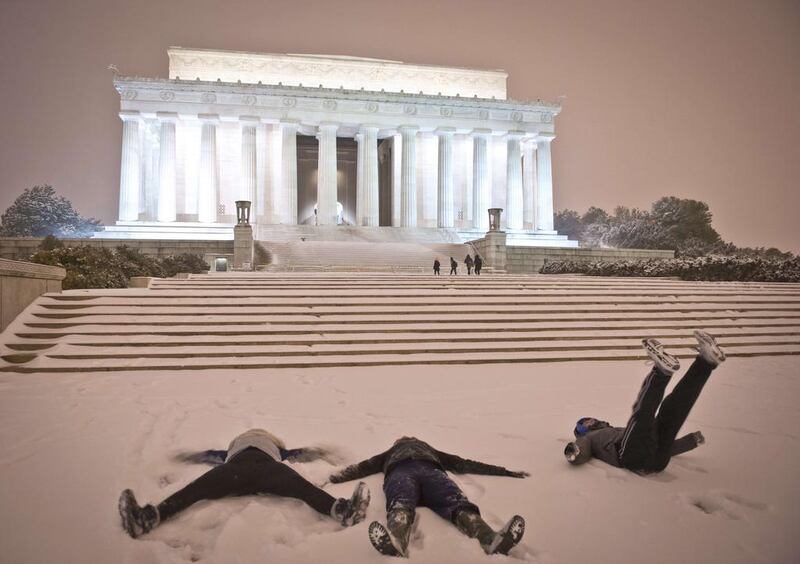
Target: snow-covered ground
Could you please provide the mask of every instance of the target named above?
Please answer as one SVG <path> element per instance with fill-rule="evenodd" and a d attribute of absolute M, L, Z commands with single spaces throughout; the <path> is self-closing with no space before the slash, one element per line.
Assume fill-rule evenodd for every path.
<path fill-rule="evenodd" d="M 509 558 L 540 563 L 797 563 L 800 550 L 800 357 L 731 358 L 712 377 L 683 431 L 703 430 L 708 444 L 676 459 L 662 475 L 643 477 L 593 461 L 582 467 L 570 467 L 561 454 L 576 418 L 593 414 L 623 425 L 646 369 L 642 362 L 606 362 L 250 371 L 127 372 L 53 375 L 0 373 L 0 563 L 171 563 L 193 561 L 212 563 L 338 563 L 386 561 L 367 542 L 367 522 L 385 517 L 381 474 L 366 479 L 373 495 L 366 522 L 346 530 L 296 501 L 257 496 L 200 503 L 141 539 L 131 540 L 121 530 L 115 502 L 122 488 L 132 487 L 142 502 L 157 502 L 198 476 L 206 469 L 173 461 L 178 451 L 226 447 L 231 437 L 250 427 L 264 427 L 283 437 L 290 447 L 324 443 L 337 446 L 344 462 L 355 462 L 383 450 L 402 434 L 415 435 L 446 451 L 532 473 L 528 480 L 464 475 L 455 478 L 495 527 L 517 512 L 527 518 L 527 535 Z M 485 557 L 478 545 L 427 509 L 421 509 L 411 551 L 412 561 L 435 563 L 498 562 L 505 556 Z M 335 467 L 322 461 L 294 466 L 314 483 L 322 484 Z M 347 497 L 355 484 L 324 485 L 334 495 Z"/>

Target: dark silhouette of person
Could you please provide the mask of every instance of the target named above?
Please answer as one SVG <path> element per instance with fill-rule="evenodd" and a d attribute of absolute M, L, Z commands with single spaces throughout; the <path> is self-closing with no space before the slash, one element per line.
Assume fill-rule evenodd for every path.
<path fill-rule="evenodd" d="M 454 259 L 453 257 L 450 257 L 450 267 L 451 267 L 450 271 L 450 275 L 457 275 L 457 270 L 458 264 Z"/>
<path fill-rule="evenodd" d="M 437 257 L 434 261 L 433 266 L 433 271 L 434 275 L 440 275 L 440 262 Z"/>
<path fill-rule="evenodd" d="M 351 526 L 364 519 L 371 495 L 365 483 L 359 482 L 350 499 L 336 498 L 308 481 L 283 461 L 307 462 L 328 456 L 328 450 L 315 447 L 288 449 L 282 440 L 263 429 L 251 429 L 234 438 L 227 450 L 210 450 L 180 454 L 176 458 L 182 462 L 210 464 L 216 466 L 157 505 L 140 506 L 131 490 L 126 488 L 120 495 L 118 506 L 123 528 L 131 537 L 136 538 L 148 532 L 162 522 L 200 501 L 220 499 L 225 497 L 268 494 L 280 497 L 291 497 L 302 501 L 321 514 L 332 517 L 344 526 Z"/>
<path fill-rule="evenodd" d="M 467 254 L 464 261 L 467 268 L 468 274 L 470 276 L 472 272 L 472 268 L 474 263 L 472 257 L 468 254 Z"/>
<path fill-rule="evenodd" d="M 476 538 L 487 554 L 507 554 L 520 540 L 524 532 L 525 523 L 523 517 L 515 516 L 499 531 L 493 530 L 481 517 L 479 507 L 472 503 L 446 472 L 525 478 L 530 474 L 523 471 L 512 471 L 502 467 L 468 459 L 438 450 L 420 439 L 404 436 L 394 442 L 389 449 L 370 458 L 349 466 L 330 476 L 331 483 L 339 483 L 362 478 L 378 473 L 384 473 L 383 487 L 386 497 L 387 527 L 376 521 L 369 528 L 370 540 L 378 551 L 388 556 L 406 556 L 417 506 L 427 507 L 456 526 L 461 532 L 472 538 Z"/>
<path fill-rule="evenodd" d="M 476 275 L 480 275 L 481 267 L 482 269 L 483 262 L 481 258 L 478 254 L 475 255 L 474 264 L 474 270 Z"/>

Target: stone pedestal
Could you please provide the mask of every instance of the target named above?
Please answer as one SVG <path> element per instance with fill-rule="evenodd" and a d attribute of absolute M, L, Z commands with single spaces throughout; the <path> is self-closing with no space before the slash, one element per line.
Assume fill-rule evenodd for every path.
<path fill-rule="evenodd" d="M 506 233 L 502 231 L 491 231 L 486 233 L 485 240 L 485 246 L 483 253 L 484 263 L 490 266 L 495 270 L 506 270 L 507 255 L 506 250 Z"/>
<path fill-rule="evenodd" d="M 234 269 L 248 271 L 253 270 L 254 266 L 253 262 L 254 258 L 254 242 L 252 228 L 250 225 L 243 224 L 234 226 Z"/>

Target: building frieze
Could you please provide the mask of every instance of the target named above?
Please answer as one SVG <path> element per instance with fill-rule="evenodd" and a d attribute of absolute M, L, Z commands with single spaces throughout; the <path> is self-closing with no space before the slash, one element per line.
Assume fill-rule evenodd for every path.
<path fill-rule="evenodd" d="M 266 85 L 210 81 L 117 76 L 113 82 L 122 100 L 133 103 L 152 102 L 251 107 L 279 113 L 278 118 L 287 118 L 291 111 L 358 114 L 370 114 L 389 117 L 428 118 L 442 118 L 446 120 L 462 120 L 508 122 L 513 129 L 513 124 L 550 125 L 561 108 L 559 103 L 540 100 L 531 101 L 501 100 L 402 92 L 397 93 L 304 86 Z"/>

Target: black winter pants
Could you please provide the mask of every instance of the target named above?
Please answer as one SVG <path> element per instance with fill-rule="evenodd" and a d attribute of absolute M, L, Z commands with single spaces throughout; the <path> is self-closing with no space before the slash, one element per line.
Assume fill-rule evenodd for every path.
<path fill-rule="evenodd" d="M 277 461 L 259 449 L 251 447 L 239 453 L 231 460 L 210 470 L 159 504 L 158 509 L 161 520 L 166 520 L 195 503 L 202 500 L 218 499 L 226 497 L 265 494 L 294 498 L 303 501 L 318 512 L 329 516 L 335 500 L 331 495 L 310 483 L 290 467 Z"/>
<path fill-rule="evenodd" d="M 682 378 L 668 396 L 664 397 L 665 389 L 671 377 L 654 368 L 645 379 L 619 445 L 620 464 L 627 469 L 644 472 L 660 472 L 666 468 L 672 455 L 673 444 L 679 431 L 700 394 L 714 367 L 698 356 Z"/>

